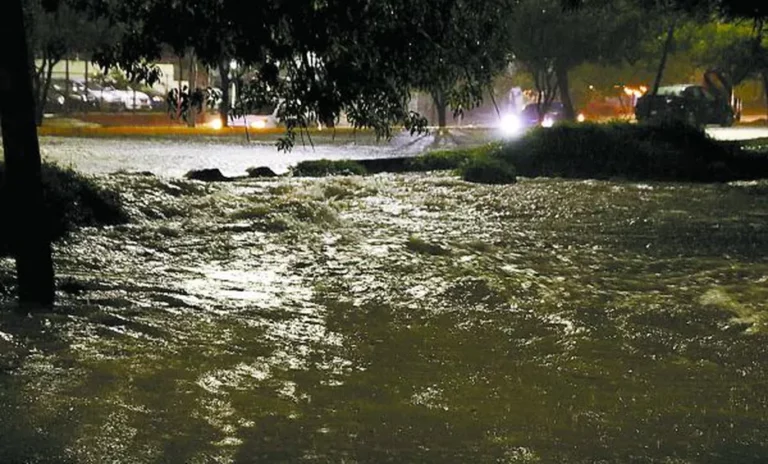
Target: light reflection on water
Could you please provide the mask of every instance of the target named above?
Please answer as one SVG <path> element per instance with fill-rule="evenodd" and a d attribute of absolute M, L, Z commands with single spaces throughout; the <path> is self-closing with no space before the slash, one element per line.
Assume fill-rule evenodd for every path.
<path fill-rule="evenodd" d="M 768 457 L 768 407 L 765 330 L 768 295 L 768 204 L 759 182 L 727 186 L 529 180 L 507 187 L 473 186 L 440 173 L 344 179 L 247 180 L 225 185 L 207 185 L 124 175 L 101 178 L 110 187 L 123 193 L 134 220 L 131 226 L 79 232 L 56 250 L 58 273 L 83 285 L 80 295 L 64 295 L 57 313 L 33 319 L 0 318 L 0 417 L 13 419 L 0 423 L 0 456 L 8 462 L 54 456 L 77 462 L 393 461 L 570 462 L 662 462 L 671 456 L 751 462 Z M 40 450 L 8 443 L 46 444 Z"/>

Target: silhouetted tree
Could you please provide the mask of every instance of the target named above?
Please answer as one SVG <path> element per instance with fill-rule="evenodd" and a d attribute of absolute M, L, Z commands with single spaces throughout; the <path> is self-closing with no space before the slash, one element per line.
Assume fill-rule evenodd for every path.
<path fill-rule="evenodd" d="M 481 103 L 483 90 L 489 88 L 495 74 L 504 69 L 508 61 L 508 50 L 505 39 L 507 32 L 507 19 L 512 12 L 511 2 L 506 0 L 431 0 L 422 2 L 414 2 L 415 6 L 425 9 L 425 14 L 419 16 L 424 20 L 416 25 L 419 35 L 412 45 L 414 55 L 411 59 L 417 66 L 416 87 L 429 93 L 437 110 L 439 128 L 444 128 L 447 123 L 447 107 L 453 107 L 455 116 Z"/>
<path fill-rule="evenodd" d="M 26 36 L 29 47 L 29 65 L 32 72 L 36 120 L 38 125 L 42 124 L 44 108 L 50 91 L 53 70 L 56 65 L 68 56 L 79 54 L 89 55 L 100 43 L 109 40 L 110 34 L 102 21 L 90 19 L 78 9 L 73 7 L 75 0 L 64 0 L 56 3 L 54 8 L 48 9 L 44 7 L 44 0 L 23 0 Z"/>
<path fill-rule="evenodd" d="M 11 248 L 16 261 L 19 301 L 24 304 L 50 305 L 54 298 L 54 277 L 50 242 L 43 218 L 43 198 L 41 176 L 41 162 L 35 123 L 35 104 L 29 63 L 30 59 L 25 31 L 21 0 L 6 0 L 0 8 L 0 38 L 3 45 L 0 49 L 0 108 L 5 164 L 5 175 L 4 184 L 9 221 L 2 226 L 10 229 Z"/>
<path fill-rule="evenodd" d="M 509 45 L 515 58 L 532 76 L 539 92 L 539 113 L 542 118 L 552 101 L 559 95 L 564 107 L 566 119 L 574 120 L 576 113 L 570 93 L 569 73 L 575 67 L 586 62 L 603 62 L 614 63 L 630 57 L 634 53 L 643 34 L 639 10 L 624 2 L 598 1 L 583 5 L 575 9 L 563 9 L 560 0 L 518 0 L 509 25 L 510 34 Z"/>
<path fill-rule="evenodd" d="M 96 55 L 98 62 L 107 66 L 120 66 L 131 78 L 144 79 L 155 77 L 151 62 L 159 58 L 162 44 L 168 44 L 175 50 L 194 49 L 201 62 L 224 68 L 233 60 L 250 71 L 247 82 L 237 83 L 240 90 L 243 111 L 253 102 L 280 100 L 288 135 L 283 141 L 283 148 L 292 145 L 297 128 L 306 127 L 314 117 L 321 122 L 333 122 L 343 110 L 354 127 L 371 127 L 381 136 L 388 136 L 394 123 L 417 129 L 425 126 L 425 121 L 408 111 L 409 91 L 417 82 L 415 53 L 423 39 L 422 26 L 429 23 L 436 13 L 428 0 L 407 3 L 391 0 L 373 2 L 336 0 L 287 2 L 240 2 L 220 0 L 202 0 L 191 7 L 181 2 L 163 2 L 151 0 L 133 0 L 129 2 L 111 2 L 104 0 L 90 0 L 91 9 L 97 14 L 105 14 L 113 24 L 124 32 L 120 43 L 103 49 Z"/>

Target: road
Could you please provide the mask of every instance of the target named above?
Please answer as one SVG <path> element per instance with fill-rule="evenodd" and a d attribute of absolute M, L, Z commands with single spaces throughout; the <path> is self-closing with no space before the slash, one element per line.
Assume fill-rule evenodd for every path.
<path fill-rule="evenodd" d="M 265 166 L 278 173 L 284 173 L 293 165 L 306 160 L 329 159 L 355 159 L 386 158 L 415 155 L 424 152 L 432 146 L 433 136 L 410 137 L 406 135 L 398 135 L 390 141 L 377 144 L 367 139 L 358 144 L 352 136 L 339 137 L 333 141 L 327 140 L 315 140 L 315 146 L 310 146 L 297 141 L 297 146 L 289 153 L 278 151 L 274 141 L 248 142 L 231 138 L 211 139 L 179 138 L 175 139 L 48 137 L 40 137 L 40 145 L 43 158 L 88 174 L 105 174 L 121 171 L 146 171 L 160 176 L 179 177 L 193 169 L 218 168 L 226 175 L 231 176 L 246 175 L 246 168 Z"/>
<path fill-rule="evenodd" d="M 290 153 L 278 152 L 273 142 L 246 143 L 242 141 L 227 139 L 207 139 L 203 140 L 187 139 L 167 140 L 155 139 L 51 137 L 41 137 L 41 147 L 44 158 L 89 174 L 105 174 L 121 170 L 134 171 L 148 171 L 161 176 L 178 177 L 193 169 L 218 168 L 226 175 L 234 176 L 243 175 L 248 167 L 267 166 L 279 173 L 285 172 L 289 167 L 301 161 L 315 159 L 345 159 L 382 158 L 415 155 L 432 148 L 450 148 L 452 143 L 460 145 L 471 145 L 487 141 L 491 133 L 484 134 L 458 130 L 447 141 L 448 145 L 436 145 L 434 135 L 415 137 L 401 134 L 388 142 L 377 143 L 373 140 L 358 140 L 356 144 L 353 137 L 339 137 L 334 140 L 318 140 L 314 147 L 299 145 Z M 742 127 L 728 128 L 711 127 L 706 130 L 712 137 L 719 140 L 743 140 L 768 137 L 768 128 Z"/>
<path fill-rule="evenodd" d="M 708 127 L 706 130 L 709 135 L 715 139 L 720 140 L 747 140 L 761 138 L 768 138 L 768 127 L 759 127 L 737 126 L 735 127 L 726 128 L 720 127 Z"/>

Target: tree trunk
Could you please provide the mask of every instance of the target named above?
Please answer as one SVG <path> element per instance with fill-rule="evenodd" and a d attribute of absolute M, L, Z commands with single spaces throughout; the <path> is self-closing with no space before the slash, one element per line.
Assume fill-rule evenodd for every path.
<path fill-rule="evenodd" d="M 35 118 L 36 125 L 39 127 L 43 124 L 45 105 L 46 104 L 51 85 L 53 68 L 57 62 L 49 58 L 45 72 L 45 76 L 40 84 L 42 87 L 39 93 L 39 100 L 37 103 Z M 67 102 L 65 99 L 64 106 Z"/>
<path fill-rule="evenodd" d="M 32 83 L 33 96 L 34 102 L 35 120 L 37 125 L 40 126 L 40 116 L 42 115 L 45 102 L 42 94 L 43 88 L 43 77 L 47 64 L 47 55 L 43 52 L 40 69 L 33 62 Z"/>
<path fill-rule="evenodd" d="M 85 94 L 88 101 L 87 103 L 89 103 L 91 98 L 88 93 L 89 78 L 88 74 L 89 66 L 89 61 L 85 59 L 84 66 L 84 82 Z M 85 109 L 86 107 L 86 113 L 90 107 L 90 104 L 86 104 Z M 101 104 L 97 99 L 96 103 L 99 108 Z"/>
<path fill-rule="evenodd" d="M 69 56 L 65 60 L 65 90 L 64 94 L 65 98 L 65 111 L 68 115 L 71 111 L 71 109 L 69 104 L 70 100 L 71 81 L 70 77 L 69 60 Z"/>
<path fill-rule="evenodd" d="M 183 99 L 184 89 L 182 84 L 183 78 L 183 59 L 179 55 L 178 60 L 179 71 L 177 83 L 178 97 L 176 104 L 175 114 L 175 118 L 178 122 L 182 120 L 183 110 Z"/>
<path fill-rule="evenodd" d="M 441 132 L 443 132 L 447 125 L 447 105 L 446 101 L 445 94 L 442 90 L 432 93 L 433 100 L 437 113 L 438 122 L 438 126 Z"/>
<path fill-rule="evenodd" d="M 230 98 L 230 76 L 229 61 L 224 57 L 219 64 L 219 70 L 221 78 L 222 92 L 222 99 L 219 111 L 222 123 L 222 127 L 228 127 L 229 120 Z"/>
<path fill-rule="evenodd" d="M 675 24 L 673 23 L 668 27 L 667 34 L 663 48 L 662 55 L 657 71 L 651 95 L 657 95 L 663 76 L 668 58 L 674 38 Z"/>
<path fill-rule="evenodd" d="M 190 54 L 189 73 L 189 93 L 190 97 L 196 93 L 197 89 L 197 61 L 193 50 Z M 195 127 L 197 122 L 198 114 L 198 110 L 197 105 L 190 105 L 189 109 L 190 113 L 188 121 L 188 125 L 191 127 Z"/>
<path fill-rule="evenodd" d="M 554 100 L 558 92 L 558 82 L 556 74 L 552 72 L 553 66 L 547 65 L 546 66 L 535 68 L 532 72 L 534 77 L 537 94 L 536 101 L 538 117 L 538 124 L 542 123 Z"/>
<path fill-rule="evenodd" d="M 768 69 L 764 69 L 761 74 L 763 83 L 763 88 L 765 100 L 766 108 L 766 118 L 768 118 Z"/>
<path fill-rule="evenodd" d="M 35 104 L 33 95 L 21 0 L 6 0 L 0 10 L 0 37 L 4 46 L 0 48 L 0 110 L 5 162 L 5 179 L 9 212 L 10 238 L 16 261 L 19 298 L 20 304 L 50 306 L 54 299 L 54 277 L 50 241 L 43 214 L 43 198 L 41 176 L 41 161 L 35 123 Z"/>
<path fill-rule="evenodd" d="M 563 65 L 558 64 L 556 67 L 557 84 L 564 111 L 564 118 L 568 121 L 576 121 L 576 114 L 570 93 L 568 69 Z"/>

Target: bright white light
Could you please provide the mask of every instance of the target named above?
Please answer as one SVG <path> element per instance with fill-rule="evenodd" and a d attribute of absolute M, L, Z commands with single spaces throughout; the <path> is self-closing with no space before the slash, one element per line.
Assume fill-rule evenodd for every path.
<path fill-rule="evenodd" d="M 549 116 L 545 116 L 542 122 L 541 121 L 541 126 L 545 128 L 549 128 L 553 127 L 555 122 L 554 119 Z"/>
<path fill-rule="evenodd" d="M 586 119 L 585 115 L 583 113 L 579 113 L 577 117 L 577 121 L 580 122 L 580 123 L 585 121 Z"/>
<path fill-rule="evenodd" d="M 222 119 L 216 118 L 207 124 L 210 128 L 215 130 L 219 130 L 223 128 L 223 124 L 221 120 Z"/>
<path fill-rule="evenodd" d="M 250 124 L 251 127 L 255 129 L 265 129 L 266 127 L 266 121 L 263 119 L 258 119 Z"/>
<path fill-rule="evenodd" d="M 506 136 L 513 136 L 518 135 L 521 131 L 522 127 L 520 119 L 516 115 L 512 114 L 507 114 L 501 118 L 499 126 L 502 132 Z"/>

